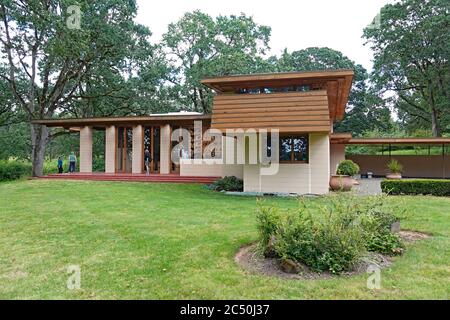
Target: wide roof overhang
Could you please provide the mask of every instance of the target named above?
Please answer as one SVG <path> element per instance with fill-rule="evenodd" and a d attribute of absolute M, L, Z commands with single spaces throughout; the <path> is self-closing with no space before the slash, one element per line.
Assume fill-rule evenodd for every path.
<path fill-rule="evenodd" d="M 294 86 L 309 85 L 317 86 L 323 89 L 327 90 L 330 118 L 334 121 L 343 119 L 351 88 L 354 74 L 354 71 L 349 69 L 343 69 L 339 70 L 325 70 L 301 72 L 294 72 L 274 73 L 247 75 L 224 76 L 204 79 L 200 82 L 220 94 L 229 93 L 234 93 L 239 89 L 273 88 Z"/>
<path fill-rule="evenodd" d="M 56 127 L 74 130 L 80 127 L 89 126 L 95 127 L 99 129 L 114 125 L 115 126 L 155 125 L 163 125 L 167 124 L 176 125 L 189 125 L 194 123 L 194 121 L 203 121 L 210 123 L 211 119 L 211 115 L 206 115 L 200 114 L 198 115 L 162 115 L 140 116 L 114 117 L 84 118 L 58 119 L 32 120 L 32 124 L 37 124 L 44 125 L 48 127 Z"/>

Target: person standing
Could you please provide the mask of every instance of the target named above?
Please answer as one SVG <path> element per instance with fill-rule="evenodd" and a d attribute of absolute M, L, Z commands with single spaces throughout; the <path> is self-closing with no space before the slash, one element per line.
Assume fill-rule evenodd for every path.
<path fill-rule="evenodd" d="M 74 152 L 72 152 L 69 156 L 69 171 L 70 173 L 74 173 L 75 171 L 77 159 Z"/>
<path fill-rule="evenodd" d="M 58 173 L 61 174 L 63 173 L 63 161 L 60 155 L 58 158 L 57 164 L 58 168 Z"/>
<path fill-rule="evenodd" d="M 144 154 L 144 162 L 146 170 L 147 176 L 150 172 L 150 169 L 151 155 L 149 150 L 147 149 L 145 149 Z"/>

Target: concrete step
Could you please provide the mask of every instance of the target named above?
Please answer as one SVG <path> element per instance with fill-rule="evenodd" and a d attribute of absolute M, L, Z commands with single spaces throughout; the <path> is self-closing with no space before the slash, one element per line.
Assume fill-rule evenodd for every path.
<path fill-rule="evenodd" d="M 221 178 L 219 177 L 180 176 L 178 175 L 149 175 L 141 174 L 143 175 L 119 174 L 116 175 L 112 174 L 80 174 L 52 174 L 45 176 L 39 178 L 39 179 L 58 180 L 74 180 L 97 181 L 102 181 L 145 182 L 151 182 L 158 183 L 156 182 L 167 183 L 198 183 L 207 184 L 212 183 Z"/>

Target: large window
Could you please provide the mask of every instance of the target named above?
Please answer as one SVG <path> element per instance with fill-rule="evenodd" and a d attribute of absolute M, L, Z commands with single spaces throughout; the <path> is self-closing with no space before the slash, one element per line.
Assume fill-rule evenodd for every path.
<path fill-rule="evenodd" d="M 308 136 L 304 135 L 300 136 L 281 136 L 279 140 L 279 159 L 280 163 L 308 163 L 309 159 L 309 145 Z M 270 137 L 268 142 L 269 144 Z"/>

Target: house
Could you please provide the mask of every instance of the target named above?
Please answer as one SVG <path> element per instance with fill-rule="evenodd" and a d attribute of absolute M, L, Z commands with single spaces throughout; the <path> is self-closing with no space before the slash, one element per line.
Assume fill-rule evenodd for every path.
<path fill-rule="evenodd" d="M 333 134 L 333 123 L 343 120 L 354 74 L 352 70 L 330 70 L 326 71 L 279 73 L 230 76 L 205 79 L 201 82 L 215 92 L 211 114 L 206 115 L 193 112 L 183 112 L 134 117 L 37 120 L 33 123 L 80 132 L 80 173 L 92 173 L 92 130 L 105 130 L 105 174 L 143 174 L 146 170 L 144 163 L 144 149 L 151 153 L 149 173 L 162 175 L 175 174 L 186 177 L 193 176 L 213 177 L 236 176 L 244 179 L 244 192 L 281 192 L 303 194 L 324 194 L 328 192 L 330 175 L 335 173 L 337 164 L 345 158 L 345 145 L 354 143 L 371 144 L 368 140 L 355 140 L 348 134 Z M 444 150 L 442 158 L 430 159 L 445 177 L 450 173 L 449 159 Z M 426 143 L 449 145 L 450 139 L 429 139 Z M 381 143 L 394 145 L 398 140 L 388 140 Z M 365 167 L 360 163 L 366 171 L 371 165 Z M 422 143 L 416 140 L 411 143 Z"/>

